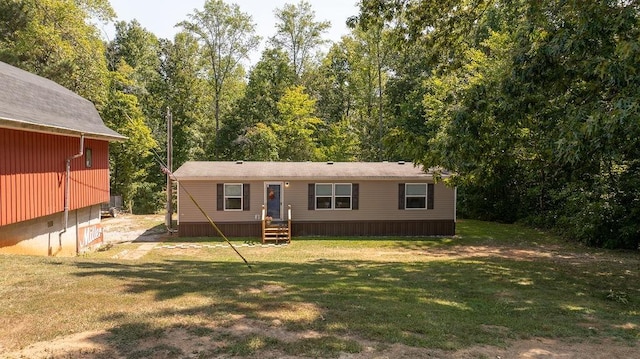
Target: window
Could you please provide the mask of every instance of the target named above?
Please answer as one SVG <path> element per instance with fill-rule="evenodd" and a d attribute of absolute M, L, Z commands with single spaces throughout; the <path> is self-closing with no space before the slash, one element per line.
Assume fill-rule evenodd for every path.
<path fill-rule="evenodd" d="M 316 184 L 315 190 L 316 202 L 316 209 L 332 209 L 333 185 L 331 184 Z"/>
<path fill-rule="evenodd" d="M 335 192 L 334 190 L 335 196 L 335 209 L 351 209 L 352 189 L 352 184 L 335 184 L 334 186 Z"/>
<path fill-rule="evenodd" d="M 91 168 L 92 166 L 92 149 L 90 148 L 86 148 L 85 151 L 85 164 L 87 168 Z"/>
<path fill-rule="evenodd" d="M 243 197 L 243 184 L 224 184 L 224 211 L 242 211 Z"/>
<path fill-rule="evenodd" d="M 321 210 L 324 209 L 352 209 L 352 184 L 315 184 L 315 209 Z"/>
<path fill-rule="evenodd" d="M 216 183 L 216 211 L 250 211 L 250 183 Z"/>
<path fill-rule="evenodd" d="M 427 209 L 427 184 L 406 184 L 405 191 L 405 209 Z"/>
<path fill-rule="evenodd" d="M 402 210 L 409 209 L 434 209 L 435 199 L 434 193 L 435 185 L 432 183 L 415 183 L 409 184 L 403 183 L 399 183 L 398 188 L 398 209 Z"/>

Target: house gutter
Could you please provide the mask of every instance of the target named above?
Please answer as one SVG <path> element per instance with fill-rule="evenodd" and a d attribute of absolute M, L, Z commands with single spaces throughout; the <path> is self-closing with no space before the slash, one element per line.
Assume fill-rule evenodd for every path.
<path fill-rule="evenodd" d="M 67 136 L 75 136 L 83 129 L 76 129 L 59 126 L 39 124 L 22 121 L 3 117 L 0 117 L 0 128 L 12 129 L 47 134 L 55 134 Z M 128 139 L 126 136 L 123 136 L 116 133 L 109 133 L 109 129 L 105 127 L 105 130 L 97 130 L 93 132 L 83 132 L 86 138 L 96 139 L 101 140 L 122 142 Z"/>
<path fill-rule="evenodd" d="M 62 235 L 66 233 L 68 229 L 68 221 L 70 206 L 70 174 L 71 170 L 70 167 L 71 161 L 78 158 L 82 156 L 84 152 L 84 142 L 85 136 L 83 132 L 80 137 L 80 145 L 79 152 L 76 154 L 71 156 L 66 159 L 66 174 L 64 192 L 64 228 L 59 234 L 60 243 L 61 243 Z"/>

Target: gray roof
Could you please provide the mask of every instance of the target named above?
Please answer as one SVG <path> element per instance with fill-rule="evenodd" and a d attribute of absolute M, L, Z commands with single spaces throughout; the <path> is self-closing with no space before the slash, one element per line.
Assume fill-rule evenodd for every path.
<path fill-rule="evenodd" d="M 16 128 L 33 131 L 58 133 L 70 135 L 84 134 L 89 137 L 102 138 L 110 140 L 122 140 L 126 138 L 105 126 L 93 103 L 52 81 L 25 71 L 0 61 L 0 127 Z"/>
<path fill-rule="evenodd" d="M 412 180 L 433 179 L 433 171 L 425 173 L 420 166 L 415 166 L 411 163 L 397 162 L 255 162 L 240 161 L 236 162 L 205 162 L 191 161 L 184 164 L 173 173 L 178 180 L 315 180 L 348 179 L 397 180 L 401 179 Z M 440 172 L 443 177 L 448 177 L 447 173 Z"/>

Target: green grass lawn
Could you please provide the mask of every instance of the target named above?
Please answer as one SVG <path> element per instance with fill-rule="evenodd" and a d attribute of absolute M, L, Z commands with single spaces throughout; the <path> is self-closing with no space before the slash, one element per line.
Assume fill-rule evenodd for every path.
<path fill-rule="evenodd" d="M 140 341 L 165 336 L 176 327 L 220 344 L 202 355 L 256 355 L 265 350 L 282 354 L 322 357 L 363 351 L 363 341 L 383 347 L 397 343 L 415 347 L 454 350 L 480 345 L 505 346 L 512 340 L 540 337 L 572 341 L 612 340 L 623 345 L 635 345 L 640 339 L 640 257 L 638 253 L 597 250 L 574 246 L 547 234 L 524 227 L 472 221 L 460 221 L 456 238 L 294 239 L 290 245 L 264 248 L 258 246 L 238 248 L 254 267 L 251 272 L 230 248 L 206 248 L 199 246 L 183 249 L 156 248 L 140 260 L 130 261 L 111 259 L 119 252 L 136 244 L 116 245 L 109 250 L 71 259 L 10 256 L 0 256 L 0 350 L 15 350 L 35 342 L 89 330 L 109 330 L 113 353 L 130 357 L 144 357 L 158 349 L 181 358 L 183 354 L 178 348 L 141 348 Z M 174 239 L 170 241 L 197 244 L 221 243 L 219 239 Z M 239 322 L 262 330 L 242 331 L 236 328 Z"/>

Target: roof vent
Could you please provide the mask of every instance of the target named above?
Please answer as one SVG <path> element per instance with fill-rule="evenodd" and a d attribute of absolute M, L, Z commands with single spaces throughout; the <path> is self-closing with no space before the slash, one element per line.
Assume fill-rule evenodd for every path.
<path fill-rule="evenodd" d="M 236 164 L 242 164 L 245 162 L 242 160 L 238 160 L 237 159 Z"/>
<path fill-rule="evenodd" d="M 332 165 L 335 163 L 332 161 L 328 161 L 327 163 L 328 165 Z"/>
<path fill-rule="evenodd" d="M 404 165 L 405 163 L 405 161 L 398 161 L 399 166 L 400 165 Z"/>

